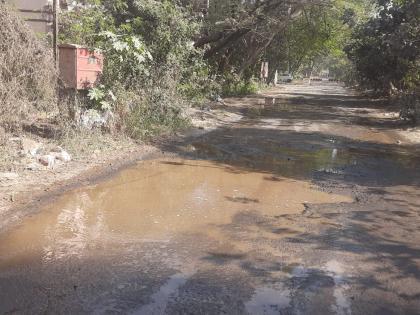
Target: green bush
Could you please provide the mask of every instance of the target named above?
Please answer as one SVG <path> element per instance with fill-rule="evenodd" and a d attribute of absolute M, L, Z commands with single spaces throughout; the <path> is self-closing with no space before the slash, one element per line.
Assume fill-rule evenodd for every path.
<path fill-rule="evenodd" d="M 234 74 L 226 74 L 223 79 L 222 84 L 222 96 L 240 96 L 253 94 L 257 93 L 261 86 L 256 82 L 252 79 L 245 80 Z"/>
<path fill-rule="evenodd" d="M 118 99 L 117 111 L 123 122 L 125 132 L 132 138 L 144 140 L 156 135 L 163 133 L 169 133 L 175 130 L 182 129 L 189 125 L 189 119 L 185 116 L 184 111 L 185 104 L 182 101 L 176 94 L 169 92 L 174 89 L 168 89 L 168 86 L 157 84 L 153 86 L 144 87 L 143 92 L 133 91 L 120 91 L 124 94 L 117 93 L 117 101 Z"/>
<path fill-rule="evenodd" d="M 378 0 L 379 12 L 364 23 L 354 29 L 351 43 L 346 48 L 346 52 L 355 65 L 359 82 L 363 87 L 374 89 L 381 92 L 390 94 L 396 90 L 406 90 L 411 89 L 420 84 L 420 40 L 420 26 L 420 8 L 417 0 L 392 1 L 388 0 Z"/>

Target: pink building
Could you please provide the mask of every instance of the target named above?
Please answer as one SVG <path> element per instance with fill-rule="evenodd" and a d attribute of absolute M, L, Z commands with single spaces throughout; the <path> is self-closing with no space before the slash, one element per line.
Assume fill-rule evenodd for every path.
<path fill-rule="evenodd" d="M 84 90 L 91 88 L 97 83 L 102 72 L 103 66 L 103 55 L 97 52 L 91 51 L 84 47 L 76 45 L 65 44 L 67 45 L 60 45 L 60 54 L 59 62 L 60 76 L 65 88 L 71 89 Z"/>

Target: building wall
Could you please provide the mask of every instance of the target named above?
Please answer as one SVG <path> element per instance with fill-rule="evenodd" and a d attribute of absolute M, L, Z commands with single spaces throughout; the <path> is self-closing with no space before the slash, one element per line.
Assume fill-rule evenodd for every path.
<path fill-rule="evenodd" d="M 52 29 L 52 0 L 0 0 L 13 6 L 20 12 L 25 20 L 26 20 L 33 31 L 37 33 L 49 33 Z M 60 2 L 62 6 L 65 6 L 67 1 L 61 0 Z"/>

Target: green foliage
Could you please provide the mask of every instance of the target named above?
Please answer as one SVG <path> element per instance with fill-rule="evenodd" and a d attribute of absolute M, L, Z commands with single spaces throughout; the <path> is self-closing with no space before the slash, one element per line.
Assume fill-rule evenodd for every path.
<path fill-rule="evenodd" d="M 97 3 L 98 4 L 91 4 L 88 6 L 83 6 L 70 11 L 63 12 L 60 17 L 60 22 L 59 41 L 62 43 L 68 43 L 88 46 L 89 47 L 94 47 L 98 44 L 97 39 L 98 41 L 97 35 L 105 31 L 116 32 L 115 22 L 112 16 L 108 14 L 108 12 L 104 10 L 101 5 Z"/>
<path fill-rule="evenodd" d="M 123 85 L 128 89 L 138 86 L 142 82 L 150 76 L 150 68 L 153 57 L 140 37 L 135 35 L 118 35 L 109 31 L 99 33 L 98 43 L 102 43 L 100 48 L 105 52 L 105 67 L 103 77 L 103 81 L 110 87 L 117 82 Z"/>
<path fill-rule="evenodd" d="M 89 99 L 93 102 L 94 106 L 94 108 L 104 111 L 113 109 L 113 104 L 117 101 L 116 97 L 112 91 L 113 90 L 107 89 L 106 89 L 104 85 L 100 85 L 99 87 L 95 87 L 89 90 L 88 95 Z"/>
<path fill-rule="evenodd" d="M 221 84 L 222 88 L 222 96 L 239 96 L 253 94 L 257 93 L 260 89 L 260 85 L 252 79 L 246 80 L 240 77 L 236 73 L 224 74 L 223 80 Z"/>
<path fill-rule="evenodd" d="M 350 37 L 352 27 L 364 19 L 371 6 L 371 0 L 333 0 L 317 2 L 301 0 L 291 2 L 278 0 L 264 1 L 211 0 L 208 16 L 204 20 L 205 26 L 200 38 L 196 42 L 197 46 L 205 45 L 206 52 L 204 56 L 208 59 L 213 66 L 213 71 L 223 79 L 229 80 L 230 73 L 236 73 L 242 80 L 247 81 L 251 78 L 258 78 L 260 74 L 260 66 L 262 61 L 269 61 L 269 82 L 274 78 L 275 71 L 308 74 L 327 68 L 334 67 L 337 73 L 343 73 L 349 64 L 343 49 L 346 42 Z"/>
<path fill-rule="evenodd" d="M 307 76 L 318 73 L 322 70 L 326 69 L 330 69 L 330 75 L 338 79 L 344 79 L 348 71 L 351 70 L 351 65 L 343 50 L 347 42 L 351 36 L 351 29 L 357 23 L 364 20 L 365 16 L 369 14 L 371 5 L 369 1 L 356 0 L 349 1 L 331 0 L 328 6 L 308 6 L 303 9 L 303 13 L 298 17 L 286 25 L 283 32 L 278 34 L 275 38 L 272 45 L 267 49 L 266 57 L 272 66 L 272 70 L 271 75 L 273 76 L 276 69 L 282 72 L 289 72 L 296 75 L 301 74 Z"/>
<path fill-rule="evenodd" d="M 189 121 L 184 112 L 185 103 L 178 97 L 175 90 L 169 86 L 172 82 L 164 80 L 161 82 L 156 82 L 143 88 L 143 92 L 121 90 L 117 95 L 118 102 L 117 106 L 119 110 L 128 113 L 122 116 L 126 133 L 131 137 L 138 139 L 147 139 L 157 134 L 170 132 L 188 126 Z"/>
<path fill-rule="evenodd" d="M 383 0 L 378 0 L 378 13 L 366 22 L 355 28 L 353 35 L 352 41 L 346 48 L 346 52 L 355 65 L 359 80 L 362 86 L 380 91 L 389 93 L 394 88 L 401 90 L 412 89 L 420 84 L 420 8 L 417 0 L 403 0 L 399 1 Z"/>

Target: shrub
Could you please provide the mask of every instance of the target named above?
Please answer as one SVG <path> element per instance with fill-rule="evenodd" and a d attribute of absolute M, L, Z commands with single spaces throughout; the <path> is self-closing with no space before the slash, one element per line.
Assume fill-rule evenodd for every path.
<path fill-rule="evenodd" d="M 56 100 L 57 94 L 56 84 L 57 80 L 57 76 L 52 55 L 52 50 L 31 31 L 18 16 L 15 12 L 11 11 L 5 4 L 0 4 L 0 121 L 0 125 L 8 129 L 18 127 L 23 120 L 36 117 L 40 112 L 50 113 L 57 110 Z"/>
<path fill-rule="evenodd" d="M 402 93 L 397 96 L 395 101 L 397 105 L 400 109 L 400 117 L 405 120 L 410 120 L 416 123 L 420 123 L 420 93 L 412 92 L 405 92 L 407 93 Z"/>
<path fill-rule="evenodd" d="M 83 44 L 103 51 L 105 55 L 104 72 L 99 86 L 89 92 L 89 96 L 92 102 L 91 106 L 100 110 L 112 110 L 116 118 L 117 129 L 125 130 L 131 137 L 144 138 L 165 131 L 176 129 L 185 125 L 188 121 L 183 111 L 188 104 L 202 101 L 212 88 L 207 65 L 203 60 L 201 52 L 194 48 L 192 38 L 199 30 L 199 25 L 188 12 L 171 1 L 138 0 L 130 1 L 92 0 L 79 9 L 65 14 L 62 18 L 66 26 L 62 28 L 62 40 L 71 41 L 77 44 Z"/>
<path fill-rule="evenodd" d="M 420 43 L 419 39 L 420 33 L 419 20 L 420 8 L 417 0 L 394 1 L 388 0 L 378 0 L 379 11 L 366 22 L 356 27 L 353 32 L 352 39 L 345 49 L 348 56 L 355 66 L 359 82 L 362 87 L 372 88 L 385 94 L 391 94 L 396 90 L 406 91 L 420 85 L 420 72 L 419 68 L 420 56 Z"/>
<path fill-rule="evenodd" d="M 234 74 L 226 74 L 223 79 L 222 88 L 222 92 L 223 96 L 237 96 L 253 94 L 257 93 L 260 87 L 258 83 L 253 80 L 254 79 L 245 80 Z"/>
<path fill-rule="evenodd" d="M 186 127 L 189 123 L 189 119 L 185 114 L 185 108 L 188 104 L 179 95 L 176 88 L 176 83 L 172 80 L 170 75 L 159 78 L 159 76 L 142 86 L 142 90 L 132 90 L 120 89 L 116 94 L 116 100 L 114 110 L 119 119 L 122 123 L 122 127 L 130 137 L 143 140 L 162 133 L 168 133 Z"/>

